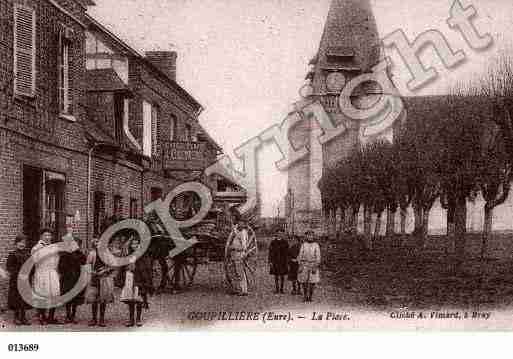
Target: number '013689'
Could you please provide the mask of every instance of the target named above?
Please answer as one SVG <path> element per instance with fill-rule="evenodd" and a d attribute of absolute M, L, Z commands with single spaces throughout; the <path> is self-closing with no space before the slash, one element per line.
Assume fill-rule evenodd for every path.
<path fill-rule="evenodd" d="M 11 352 L 37 352 L 39 349 L 39 345 L 37 344 L 8 344 L 8 351 Z"/>

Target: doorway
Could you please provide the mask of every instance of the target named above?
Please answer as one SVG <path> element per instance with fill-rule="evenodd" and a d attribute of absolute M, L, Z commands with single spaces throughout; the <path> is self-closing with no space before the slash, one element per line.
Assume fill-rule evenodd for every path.
<path fill-rule="evenodd" d="M 39 232 L 44 227 L 50 229 L 53 234 L 53 242 L 59 241 L 61 237 L 65 234 L 65 215 L 64 210 L 65 176 L 61 174 L 43 170 L 39 168 L 28 166 L 24 166 L 23 171 L 23 228 L 24 232 L 29 238 L 32 246 L 39 240 Z"/>
<path fill-rule="evenodd" d="M 23 171 L 23 228 L 24 234 L 28 236 L 29 240 L 28 246 L 31 247 L 39 240 L 39 232 L 41 228 L 41 192 L 43 179 L 42 176 L 43 172 L 39 169 L 27 166 L 24 166 Z"/>

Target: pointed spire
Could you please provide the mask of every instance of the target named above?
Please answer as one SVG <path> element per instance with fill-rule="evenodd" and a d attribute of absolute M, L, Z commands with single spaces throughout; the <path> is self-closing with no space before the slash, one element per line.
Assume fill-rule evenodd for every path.
<path fill-rule="evenodd" d="M 358 71 L 367 72 L 378 62 L 380 57 L 379 40 L 376 22 L 372 10 L 369 0 L 332 0 L 326 23 L 320 45 L 318 56 L 317 66 L 327 69 L 346 69 L 352 71 Z"/>

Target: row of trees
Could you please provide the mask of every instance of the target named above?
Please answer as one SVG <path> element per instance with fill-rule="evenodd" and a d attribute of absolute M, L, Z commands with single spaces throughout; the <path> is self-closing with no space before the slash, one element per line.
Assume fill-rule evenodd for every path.
<path fill-rule="evenodd" d="M 419 248 L 424 247 L 429 212 L 438 198 L 447 212 L 448 233 L 454 235 L 456 255 L 463 257 L 465 245 L 466 219 L 466 202 L 481 192 L 486 203 L 485 207 L 482 254 L 486 254 L 486 243 L 492 227 L 493 209 L 508 198 L 512 176 L 513 154 L 513 121 L 509 113 L 513 106 L 513 62 L 502 54 L 490 69 L 486 77 L 467 86 L 460 86 L 447 96 L 412 98 L 406 100 L 407 116 L 399 132 L 394 134 L 394 142 L 376 141 L 355 150 L 335 167 L 326 172 L 319 184 L 321 190 L 325 212 L 333 214 L 339 211 L 350 217 L 342 219 L 355 231 L 359 209 L 363 206 L 365 210 L 365 235 L 371 237 L 371 215 L 377 214 L 375 234 L 381 231 L 381 216 L 388 210 L 387 234 L 393 233 L 395 212 L 401 211 L 401 233 L 405 232 L 405 220 L 407 208 L 412 205 L 415 216 L 415 233 Z"/>

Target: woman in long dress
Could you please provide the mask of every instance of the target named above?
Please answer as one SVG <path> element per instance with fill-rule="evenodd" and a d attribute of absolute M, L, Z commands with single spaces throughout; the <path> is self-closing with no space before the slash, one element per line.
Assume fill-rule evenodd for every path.
<path fill-rule="evenodd" d="M 298 281 L 303 285 L 304 301 L 307 302 L 311 302 L 315 287 L 320 281 L 320 272 L 319 268 L 321 261 L 320 245 L 314 241 L 314 234 L 311 230 L 306 233 L 306 241 L 302 244 L 298 258 L 299 266 Z"/>
<path fill-rule="evenodd" d="M 10 275 L 8 295 L 8 308 L 14 312 L 15 322 L 16 325 L 30 325 L 30 322 L 26 318 L 26 310 L 30 309 L 30 307 L 24 300 L 19 292 L 17 282 L 22 267 L 29 258 L 26 248 L 26 243 L 27 239 L 25 235 L 18 235 L 15 240 L 16 249 L 9 253 L 7 259 L 6 268 Z"/>
<path fill-rule="evenodd" d="M 43 229 L 40 233 L 40 240 L 32 249 L 31 254 L 35 262 L 35 268 L 33 280 L 33 286 L 36 296 L 35 301 L 47 301 L 52 298 L 58 297 L 61 293 L 60 288 L 60 281 L 58 272 L 59 258 L 58 254 L 49 255 L 45 249 L 47 246 L 51 245 L 52 233 L 50 229 Z M 40 325 L 53 324 L 63 324 L 55 318 L 55 314 L 56 308 L 48 309 L 48 316 L 46 309 L 38 309 Z"/>
<path fill-rule="evenodd" d="M 248 280 L 244 265 L 245 267 L 244 261 L 247 255 L 249 237 L 245 222 L 240 220 L 234 228 L 228 239 L 227 246 L 227 255 L 228 263 L 227 274 L 229 277 L 234 293 L 240 296 L 244 296 L 248 295 Z"/>

